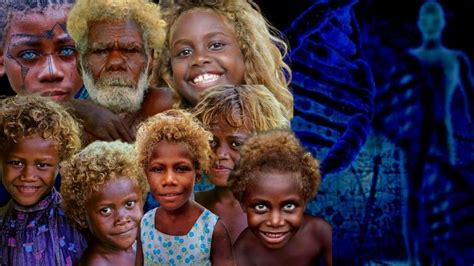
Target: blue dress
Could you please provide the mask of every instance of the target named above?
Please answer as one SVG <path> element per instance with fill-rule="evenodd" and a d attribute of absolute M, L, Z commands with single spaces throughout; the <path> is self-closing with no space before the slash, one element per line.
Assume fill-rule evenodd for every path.
<path fill-rule="evenodd" d="M 164 234 L 156 229 L 155 222 L 155 215 L 157 208 L 155 208 L 145 214 L 141 221 L 141 230 L 140 237 L 143 253 L 144 265 L 211 265 L 210 255 L 212 239 L 214 228 L 219 218 L 208 210 L 204 210 L 191 229 L 186 235 L 177 236 Z"/>

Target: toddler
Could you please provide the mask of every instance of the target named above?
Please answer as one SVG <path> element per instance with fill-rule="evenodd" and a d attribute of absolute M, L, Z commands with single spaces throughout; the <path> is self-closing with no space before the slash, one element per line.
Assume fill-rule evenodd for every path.
<path fill-rule="evenodd" d="M 305 204 L 316 194 L 320 184 L 320 176 L 318 162 L 304 149 L 291 131 L 276 130 L 263 133 L 248 139 L 241 149 L 241 158 L 236 167 L 229 177 L 229 185 L 242 206 L 247 215 L 248 228 L 244 230 L 235 243 L 234 249 L 237 265 L 318 265 L 322 262 L 326 265 L 332 265 L 332 230 L 330 224 L 321 218 L 314 217 L 304 214 Z"/>
<path fill-rule="evenodd" d="M 61 193 L 64 199 L 63 205 L 66 215 L 77 227 L 87 231 L 89 245 L 81 259 L 81 265 L 135 265 L 135 249 L 131 247 L 135 242 L 141 217 L 143 216 L 143 204 L 147 189 L 147 183 L 142 171 L 138 166 L 133 145 L 118 141 L 110 142 L 96 141 L 89 145 L 79 153 L 66 162 L 61 170 L 63 181 L 61 188 Z"/>
<path fill-rule="evenodd" d="M 212 151 L 209 144 L 211 136 L 189 113 L 181 110 L 170 110 L 154 116 L 145 121 L 138 129 L 136 146 L 139 165 L 145 171 L 152 195 L 160 203 L 160 207 L 152 209 L 145 214 L 141 221 L 138 247 L 137 252 L 137 265 L 191 265 L 233 265 L 233 258 L 230 238 L 223 222 L 215 215 L 197 203 L 192 199 L 194 182 L 204 171 L 208 170 L 212 161 Z"/>
<path fill-rule="evenodd" d="M 73 153 L 80 148 L 79 126 L 68 112 L 60 105 L 47 98 L 36 96 L 17 96 L 0 100 L 0 158 L 3 185 L 13 198 L 0 210 L 0 265 L 72 265 L 77 263 L 83 251 L 86 247 L 86 240 L 79 231 L 69 225 L 60 206 L 61 198 L 53 186 L 61 162 L 71 157 Z"/>
<path fill-rule="evenodd" d="M 287 52 L 287 46 L 280 36 L 277 30 L 266 21 L 256 3 L 251 0 L 204 0 L 200 1 L 184 0 L 164 8 L 164 18 L 169 25 L 166 40 L 161 53 L 161 61 L 158 66 L 159 74 L 167 84 L 177 92 L 177 102 L 181 102 L 181 107 L 192 107 L 197 104 L 200 96 L 205 89 L 218 85 L 259 84 L 265 85 L 283 105 L 290 119 L 293 114 L 293 97 L 288 88 L 291 78 L 291 71 L 289 67 L 283 60 Z"/>
<path fill-rule="evenodd" d="M 211 146 L 217 158 L 217 162 L 212 166 L 208 176 L 210 182 L 216 186 L 212 190 L 196 193 L 196 201 L 223 219 L 229 231 L 233 243 L 238 236 L 247 226 L 246 217 L 239 204 L 227 185 L 228 177 L 240 157 L 239 151 L 240 147 L 249 136 L 257 132 L 264 131 L 275 128 L 289 128 L 290 124 L 285 111 L 285 107 L 262 85 L 225 85 L 210 88 L 204 92 L 202 97 L 194 110 L 195 116 L 210 130 L 213 135 Z"/>

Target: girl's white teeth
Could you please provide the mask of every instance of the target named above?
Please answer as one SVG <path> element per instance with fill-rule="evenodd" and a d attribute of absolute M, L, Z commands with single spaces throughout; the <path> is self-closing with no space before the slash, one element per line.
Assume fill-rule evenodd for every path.
<path fill-rule="evenodd" d="M 213 74 L 203 74 L 201 75 L 200 75 L 195 78 L 194 78 L 192 82 L 196 84 L 199 83 L 203 83 L 212 82 L 218 79 L 219 77 L 219 75 Z"/>
<path fill-rule="evenodd" d="M 282 236 L 284 234 L 282 233 L 265 233 L 265 235 L 271 238 L 278 238 Z"/>

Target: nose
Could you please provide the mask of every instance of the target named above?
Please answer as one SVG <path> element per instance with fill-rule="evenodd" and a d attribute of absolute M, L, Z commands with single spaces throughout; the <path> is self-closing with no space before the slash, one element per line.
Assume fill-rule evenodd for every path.
<path fill-rule="evenodd" d="M 192 64 L 194 66 L 201 66 L 205 64 L 210 62 L 210 58 L 207 49 L 203 48 L 198 48 L 200 49 L 195 49 L 194 53 L 193 51 Z"/>
<path fill-rule="evenodd" d="M 38 178 L 35 167 L 30 167 L 32 166 L 25 165 L 22 171 L 20 179 L 23 181 L 28 182 L 32 182 L 37 180 Z"/>
<path fill-rule="evenodd" d="M 130 216 L 128 215 L 128 211 L 124 208 L 119 208 L 117 211 L 116 219 L 115 223 L 117 226 L 124 225 L 130 222 Z"/>
<path fill-rule="evenodd" d="M 57 58 L 51 54 L 47 55 L 45 55 L 46 57 L 46 65 L 41 66 L 41 69 L 38 75 L 38 79 L 43 82 L 57 82 L 63 80 L 65 75 L 61 67 L 60 62 L 58 62 L 59 58 Z"/>
<path fill-rule="evenodd" d="M 284 225 L 284 220 L 280 210 L 273 210 L 270 212 L 270 216 L 268 220 L 267 221 L 268 226 L 275 227 L 279 227 Z"/>
<path fill-rule="evenodd" d="M 107 71 L 122 71 L 126 69 L 126 60 L 124 56 L 121 51 L 117 50 L 112 50 L 109 54 L 106 60 L 106 65 L 105 67 Z"/>
<path fill-rule="evenodd" d="M 219 160 L 225 160 L 230 158 L 230 148 L 225 144 L 220 144 L 216 149 L 216 154 Z"/>
<path fill-rule="evenodd" d="M 162 179 L 162 186 L 172 186 L 176 185 L 176 180 L 173 172 L 171 171 L 167 171 L 164 175 Z"/>

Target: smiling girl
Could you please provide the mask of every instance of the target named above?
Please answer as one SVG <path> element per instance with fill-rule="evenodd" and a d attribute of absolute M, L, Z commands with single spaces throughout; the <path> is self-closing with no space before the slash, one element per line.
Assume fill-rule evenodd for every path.
<path fill-rule="evenodd" d="M 211 171 L 207 173 L 210 181 L 215 187 L 210 190 L 196 193 L 196 201 L 223 219 L 228 228 L 233 243 L 239 235 L 247 226 L 246 217 L 234 195 L 227 185 L 228 177 L 240 157 L 239 150 L 248 137 L 258 132 L 276 128 L 290 128 L 290 123 L 285 114 L 285 107 L 262 85 L 226 85 L 210 88 L 205 91 L 200 101 L 194 109 L 194 114 L 213 135 L 211 146 L 217 158 L 217 162 L 212 166 Z"/>
<path fill-rule="evenodd" d="M 5 188 L 11 194 L 12 198 L 5 206 L 0 209 L 0 265 L 71 265 L 77 263 L 86 245 L 85 239 L 78 230 L 69 225 L 60 206 L 61 198 L 53 185 L 59 170 L 59 163 L 71 157 L 80 148 L 79 127 L 71 115 L 60 105 L 47 98 L 36 96 L 18 96 L 0 100 L 0 159 L 3 176 L 2 181 Z"/>
<path fill-rule="evenodd" d="M 156 115 L 145 121 L 138 129 L 136 147 L 139 163 L 145 172 L 153 197 L 160 203 L 160 207 L 152 209 L 145 214 L 141 222 L 137 255 L 137 265 L 212 265 L 233 265 L 233 259 L 231 241 L 224 223 L 215 215 L 197 203 L 192 199 L 194 183 L 201 176 L 202 172 L 208 170 L 212 162 L 213 156 L 209 143 L 211 136 L 189 113 L 181 110 L 171 110 Z"/>
<path fill-rule="evenodd" d="M 266 132 L 255 136 L 248 139 L 241 149 L 241 158 L 236 167 L 229 177 L 229 185 L 247 215 L 248 228 L 244 230 L 235 243 L 234 249 L 237 265 L 321 265 L 332 265 L 332 229 L 330 224 L 321 218 L 304 214 L 305 204 L 316 195 L 321 180 L 318 162 L 304 149 L 291 131 L 276 130 Z"/>
<path fill-rule="evenodd" d="M 198 101 L 203 91 L 210 87 L 218 85 L 262 84 L 284 105 L 289 118 L 293 117 L 293 97 L 288 88 L 291 78 L 291 69 L 282 59 L 286 56 L 287 46 L 276 29 L 269 24 L 263 16 L 258 6 L 253 1 L 243 0 L 228 1 L 224 0 L 208 0 L 196 1 L 184 0 L 164 8 L 164 18 L 169 26 L 159 65 L 159 76 L 176 92 L 177 102 L 181 102 L 181 107 L 193 107 Z"/>

